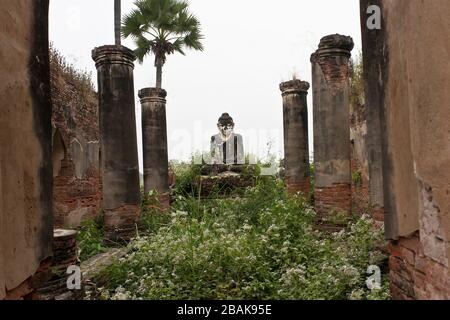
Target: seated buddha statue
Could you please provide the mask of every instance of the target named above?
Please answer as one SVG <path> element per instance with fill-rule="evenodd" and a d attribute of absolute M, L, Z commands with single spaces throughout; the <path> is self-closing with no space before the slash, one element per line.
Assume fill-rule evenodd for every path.
<path fill-rule="evenodd" d="M 210 148 L 210 154 L 211 158 L 208 165 L 203 166 L 202 170 L 202 174 L 219 174 L 225 172 L 233 172 L 238 173 L 242 172 L 245 161 L 245 157 L 242 136 L 234 132 L 235 125 L 231 116 L 227 113 L 223 113 L 219 119 L 217 125 L 219 133 L 211 137 Z"/>

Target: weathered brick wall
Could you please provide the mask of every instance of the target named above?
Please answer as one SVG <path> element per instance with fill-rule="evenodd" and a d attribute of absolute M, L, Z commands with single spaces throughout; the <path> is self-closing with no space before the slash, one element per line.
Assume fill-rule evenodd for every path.
<path fill-rule="evenodd" d="M 33 292 L 32 277 L 45 266 L 52 253 L 52 216 L 51 199 L 52 195 L 51 166 L 51 114 L 48 45 L 48 0 L 17 0 L 1 2 L 0 15 L 0 97 L 1 104 L 0 119 L 0 299 L 21 299 Z"/>
<path fill-rule="evenodd" d="M 447 62 L 449 56 L 442 48 L 442 43 L 448 43 L 450 24 L 450 3 L 445 0 L 426 1 L 414 0 L 361 0 L 362 29 L 367 102 L 375 112 L 370 114 L 370 119 L 380 121 L 379 130 L 369 135 L 377 137 L 382 156 L 375 165 L 382 170 L 386 236 L 391 242 L 390 272 L 392 298 L 397 299 L 450 299 L 449 267 L 450 263 L 450 171 L 446 169 L 450 166 L 450 151 L 447 146 L 450 136 L 450 94 L 446 85 L 450 79 L 450 66 Z M 375 4 L 381 8 L 382 29 L 369 30 L 366 25 L 367 7 Z"/>
<path fill-rule="evenodd" d="M 325 219 L 330 215 L 332 216 L 343 213 L 348 214 L 351 210 L 352 205 L 351 200 L 352 196 L 350 183 L 336 183 L 329 187 L 315 187 L 314 196 L 315 194 L 315 206 L 318 216 Z"/>
<path fill-rule="evenodd" d="M 297 178 L 287 177 L 286 179 L 285 177 L 285 181 L 287 192 L 290 194 L 296 194 L 299 192 L 304 195 L 304 197 L 308 198 L 310 194 L 311 190 L 311 186 L 310 181 L 309 179 L 301 178 Z"/>
<path fill-rule="evenodd" d="M 54 188 L 53 207 L 55 219 L 55 225 L 59 227 L 78 227 L 84 219 L 93 218 L 99 215 L 101 200 L 101 184 L 99 158 L 99 140 L 98 107 L 97 95 L 92 88 L 89 78 L 66 64 L 63 58 L 56 51 L 52 49 L 51 62 L 51 76 L 53 111 L 52 120 L 54 131 L 54 158 L 58 153 L 56 148 L 61 148 L 59 159 L 54 159 Z M 62 139 L 58 146 L 58 139 Z"/>
<path fill-rule="evenodd" d="M 417 299 L 423 300 L 428 299 L 450 299 L 450 276 L 448 268 L 443 264 L 425 255 L 422 240 L 417 232 L 413 235 L 414 236 L 401 238 L 400 240 L 391 242 L 390 247 L 391 255 L 389 261 L 390 270 L 391 290 L 394 299 L 402 299 L 406 300 Z"/>
<path fill-rule="evenodd" d="M 83 179 L 78 179 L 75 175 L 73 168 L 74 164 L 72 160 L 63 161 L 62 168 L 62 173 L 58 176 L 54 178 L 53 187 L 54 194 L 53 197 L 53 202 L 55 225 L 60 227 L 65 226 L 78 227 L 83 220 L 97 217 L 100 213 L 101 207 L 101 180 L 98 171 L 90 172 Z"/>

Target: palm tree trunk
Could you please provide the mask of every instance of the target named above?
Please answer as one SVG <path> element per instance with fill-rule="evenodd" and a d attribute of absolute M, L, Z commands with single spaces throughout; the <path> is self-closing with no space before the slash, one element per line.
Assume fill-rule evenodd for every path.
<path fill-rule="evenodd" d="M 158 59 L 156 63 L 157 74 L 156 75 L 156 88 L 162 88 L 162 69 L 163 65 L 160 59 Z"/>
<path fill-rule="evenodd" d="M 114 20 L 115 26 L 115 44 L 117 45 L 121 45 L 121 0 L 115 0 L 114 3 L 114 10 L 115 16 Z"/>

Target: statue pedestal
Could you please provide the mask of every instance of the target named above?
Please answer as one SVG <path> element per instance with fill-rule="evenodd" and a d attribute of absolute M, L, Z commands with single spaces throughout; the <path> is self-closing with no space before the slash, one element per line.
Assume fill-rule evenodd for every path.
<path fill-rule="evenodd" d="M 257 170 L 255 166 L 247 165 L 225 165 L 222 164 L 218 165 L 204 165 L 201 171 L 202 175 L 196 178 L 194 183 L 197 185 L 201 197 L 206 198 L 214 198 L 229 197 L 240 193 L 235 191 L 244 191 L 246 188 L 255 186 Z"/>

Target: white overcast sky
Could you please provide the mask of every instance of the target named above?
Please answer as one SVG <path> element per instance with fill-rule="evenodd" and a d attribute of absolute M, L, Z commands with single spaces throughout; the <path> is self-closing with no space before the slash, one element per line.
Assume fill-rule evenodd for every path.
<path fill-rule="evenodd" d="M 190 0 L 190 9 L 201 21 L 204 37 L 205 52 L 187 51 L 187 56 L 177 55 L 169 56 L 163 71 L 163 87 L 168 91 L 167 110 L 169 148 L 169 159 L 187 160 L 194 151 L 208 149 L 209 137 L 216 132 L 216 123 L 222 112 L 229 112 L 236 124 L 236 132 L 243 134 L 246 150 L 262 157 L 268 152 L 268 142 L 272 145 L 271 152 L 283 158 L 282 123 L 282 104 L 279 83 L 291 79 L 294 71 L 300 79 L 311 82 L 311 71 L 310 56 L 316 49 L 321 37 L 329 34 L 338 33 L 352 36 L 356 45 L 354 54 L 360 51 L 361 43 L 358 0 L 281 0 L 277 1 L 259 0 Z M 90 52 L 94 47 L 114 43 L 113 0 L 52 0 L 50 8 L 50 40 L 77 68 L 91 72 L 96 85 L 96 70 Z M 141 167 L 142 163 L 140 107 L 136 92 L 143 87 L 155 86 L 155 72 L 152 56 L 142 65 L 136 64 L 135 77 L 137 130 Z M 129 12 L 133 5 L 134 0 L 122 0 L 123 13 Z M 310 127 L 312 119 L 312 98 L 310 89 L 309 100 Z M 134 49 L 133 41 L 125 40 L 123 44 Z M 312 150 L 312 136 L 310 128 L 310 144 Z"/>

